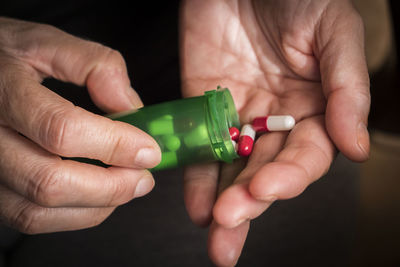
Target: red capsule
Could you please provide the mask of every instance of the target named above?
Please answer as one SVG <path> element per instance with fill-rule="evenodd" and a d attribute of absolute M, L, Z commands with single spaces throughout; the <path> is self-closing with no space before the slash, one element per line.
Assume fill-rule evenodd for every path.
<path fill-rule="evenodd" d="M 264 132 L 268 132 L 269 130 L 267 126 L 267 122 L 268 116 L 264 117 L 258 117 L 253 120 L 252 125 L 255 131 L 258 132 L 262 131 Z"/>
<path fill-rule="evenodd" d="M 240 132 L 238 128 L 234 127 L 230 127 L 229 130 L 230 136 L 233 141 L 238 141 Z"/>
<path fill-rule="evenodd" d="M 252 151 L 256 133 L 253 127 L 249 124 L 245 124 L 242 128 L 239 139 L 237 152 L 240 156 L 245 157 L 250 155 Z"/>
<path fill-rule="evenodd" d="M 238 151 L 237 152 L 240 156 L 245 157 L 249 156 L 251 154 L 253 146 L 254 141 L 251 137 L 247 136 L 241 136 L 239 139 L 238 147 Z"/>

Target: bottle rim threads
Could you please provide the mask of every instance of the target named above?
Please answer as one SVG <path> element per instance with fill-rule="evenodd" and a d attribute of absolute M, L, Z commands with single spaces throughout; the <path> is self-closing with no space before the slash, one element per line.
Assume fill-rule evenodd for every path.
<path fill-rule="evenodd" d="M 217 158 L 225 162 L 230 163 L 235 159 L 239 157 L 233 144 L 232 143 L 229 131 L 229 127 L 239 127 L 239 118 L 232 96 L 227 88 L 223 88 L 218 87 L 217 90 L 207 91 L 205 92 L 206 100 L 207 98 L 205 107 L 207 115 L 207 121 L 211 143 L 214 152 Z"/>

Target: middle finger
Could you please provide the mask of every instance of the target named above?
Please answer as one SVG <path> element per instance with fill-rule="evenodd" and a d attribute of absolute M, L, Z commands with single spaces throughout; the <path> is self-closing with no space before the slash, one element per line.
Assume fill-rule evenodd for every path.
<path fill-rule="evenodd" d="M 0 183 L 37 204 L 49 207 L 74 206 L 85 206 L 98 207 L 115 206 L 123 204 L 135 197 L 143 195 L 152 189 L 154 182 L 152 175 L 146 170 L 140 170 L 118 167 L 103 168 L 70 160 L 62 160 L 57 156 L 50 153 L 14 131 L 4 127 L 0 127 Z"/>

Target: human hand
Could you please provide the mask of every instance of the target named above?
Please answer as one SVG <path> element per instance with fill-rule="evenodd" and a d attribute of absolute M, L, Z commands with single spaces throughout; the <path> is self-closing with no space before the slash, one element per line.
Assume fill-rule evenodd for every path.
<path fill-rule="evenodd" d="M 25 233 L 41 233 L 86 228 L 99 224 L 119 205 L 148 193 L 154 185 L 153 177 L 145 168 L 153 167 L 159 163 L 161 155 L 158 145 L 150 136 L 135 127 L 96 115 L 74 105 L 41 85 L 41 81 L 46 77 L 52 77 L 64 81 L 87 86 L 93 101 L 105 111 L 114 112 L 136 108 L 143 104 L 130 85 L 124 60 L 118 52 L 99 44 L 79 39 L 50 26 L 4 18 L 0 18 L 0 211 L 0 221 Z M 82 157 L 100 160 L 113 167 L 105 168 L 69 160 L 62 160 L 60 156 L 67 157 Z"/>
<path fill-rule="evenodd" d="M 267 133 L 258 138 L 248 161 L 242 159 L 231 165 L 214 164 L 188 167 L 184 175 L 184 198 L 189 215 L 196 224 L 206 226 L 211 222 L 208 245 L 210 258 L 219 266 L 234 266 L 239 257 L 248 232 L 250 220 L 255 218 L 265 211 L 275 200 L 292 198 L 303 192 L 308 185 L 326 173 L 335 156 L 336 148 L 353 161 L 365 161 L 369 152 L 369 138 L 366 126 L 370 103 L 369 80 L 364 51 L 363 22 L 348 0 L 319 0 L 312 1 L 290 0 L 238 1 L 185 0 L 181 10 L 181 59 L 183 95 L 194 96 L 220 85 L 230 89 L 240 115 L 241 123 L 249 123 L 254 117 L 277 114 L 294 116 L 297 124 L 290 133 Z"/>

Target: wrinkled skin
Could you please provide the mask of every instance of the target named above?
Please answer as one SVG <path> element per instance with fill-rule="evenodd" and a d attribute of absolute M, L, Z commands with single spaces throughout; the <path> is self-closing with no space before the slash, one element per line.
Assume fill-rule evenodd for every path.
<path fill-rule="evenodd" d="M 145 169 L 157 165 L 161 157 L 161 152 L 157 144 L 150 136 L 136 128 L 127 124 L 113 121 L 80 108 L 44 87 L 41 83 L 44 78 L 50 77 L 88 87 L 91 97 L 98 106 L 109 112 L 115 112 L 136 108 L 142 105 L 139 97 L 131 88 L 124 60 L 118 52 L 96 43 L 82 40 L 50 26 L 4 18 L 0 18 L 0 218 L 0 222 L 29 234 L 81 229 L 97 225 L 107 218 L 116 207 L 133 199 L 147 194 L 154 186 L 153 176 Z M 60 156 L 67 157 L 82 157 L 100 160 L 113 166 L 105 168 L 69 160 L 61 160 Z"/>
<path fill-rule="evenodd" d="M 366 161 L 369 151 L 369 138 L 366 126 L 370 105 L 369 80 L 364 51 L 364 41 L 362 21 L 349 0 L 267 0 L 261 1 L 185 0 L 181 8 L 180 36 L 183 91 L 184 96 L 200 95 L 205 90 L 215 89 L 217 85 L 229 88 L 235 101 L 242 123 L 249 123 L 254 117 L 268 114 L 291 115 L 296 119 L 296 127 L 289 133 L 270 133 L 262 135 L 256 141 L 252 155 L 247 159 L 239 160 L 232 165 L 211 164 L 188 167 L 185 172 L 184 196 L 188 212 L 193 221 L 200 226 L 210 226 L 208 246 L 210 257 L 217 266 L 233 266 L 238 260 L 249 229 L 250 220 L 260 215 L 276 200 L 292 198 L 303 192 L 308 185 L 326 173 L 338 150 L 353 161 Z"/>
<path fill-rule="evenodd" d="M 209 255 L 217 266 L 233 266 L 237 262 L 247 235 L 250 220 L 260 215 L 276 200 L 294 197 L 327 171 L 338 149 L 351 160 L 360 161 L 367 159 L 369 151 L 369 140 L 366 126 L 370 103 L 368 73 L 363 52 L 363 30 L 362 21 L 348 0 L 281 0 L 259 1 L 187 0 L 181 4 L 181 49 L 183 92 L 185 96 L 199 95 L 219 85 L 230 88 L 239 112 L 242 123 L 250 122 L 253 117 L 269 114 L 291 114 L 298 123 L 290 133 L 271 133 L 260 136 L 249 159 L 239 160 L 232 165 L 215 164 L 194 166 L 186 169 L 184 193 L 188 213 L 196 224 L 209 227 Z M 148 193 L 154 185 L 153 177 L 146 169 L 158 165 L 161 155 L 158 145 L 152 138 L 135 127 L 99 116 L 83 110 L 44 87 L 41 83 L 44 78 L 49 77 L 87 87 L 94 102 L 106 112 L 115 112 L 137 108 L 142 105 L 139 97 L 131 87 L 124 60 L 118 52 L 98 44 L 77 38 L 50 26 L 4 18 L 0 18 L 0 149 L 0 222 L 26 233 L 40 233 L 82 229 L 99 224 L 119 205 Z M 101 160 L 113 167 L 103 168 L 60 158 L 60 157 L 85 157 Z"/>

